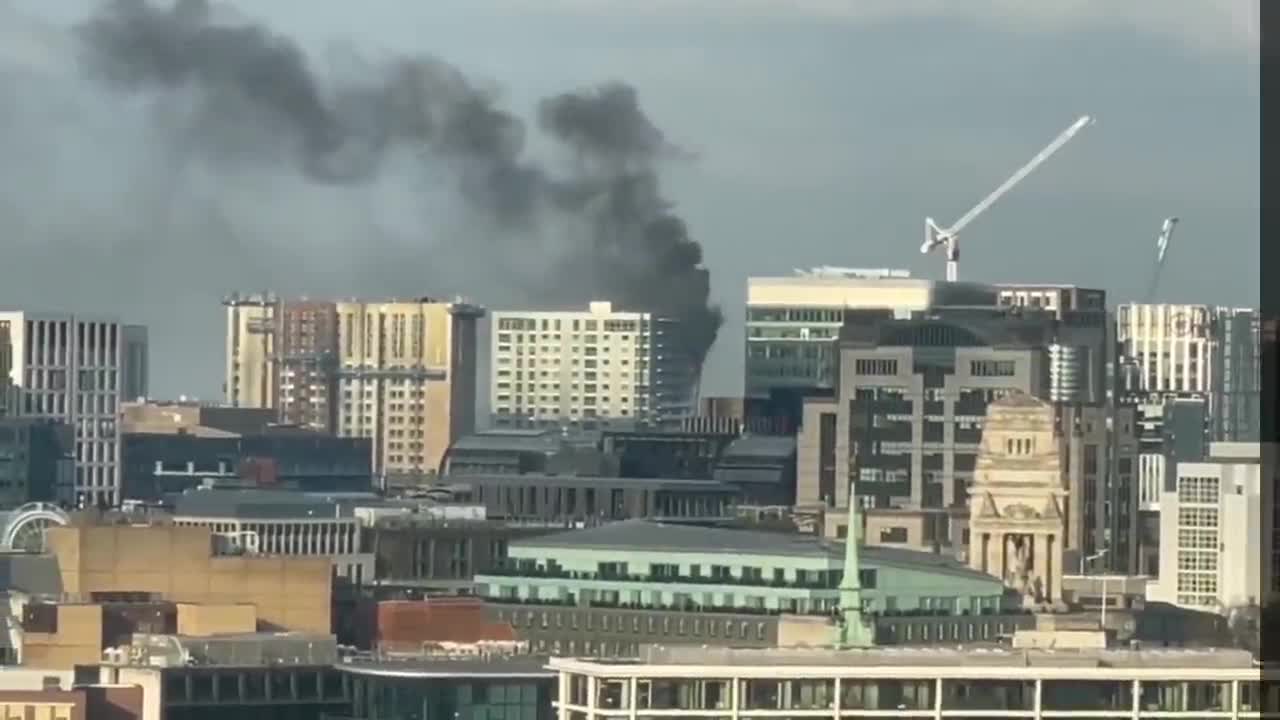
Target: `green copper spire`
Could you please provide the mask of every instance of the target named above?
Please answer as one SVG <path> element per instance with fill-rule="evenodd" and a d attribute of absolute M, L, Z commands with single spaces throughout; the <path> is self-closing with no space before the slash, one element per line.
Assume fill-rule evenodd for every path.
<path fill-rule="evenodd" d="M 873 626 L 863 614 L 862 589 L 860 583 L 860 566 L 859 547 L 862 528 L 860 513 L 860 504 L 856 494 L 856 482 L 851 482 L 850 486 L 843 577 L 839 587 L 840 622 L 838 643 L 844 647 L 868 647 L 874 645 L 874 633 Z"/>

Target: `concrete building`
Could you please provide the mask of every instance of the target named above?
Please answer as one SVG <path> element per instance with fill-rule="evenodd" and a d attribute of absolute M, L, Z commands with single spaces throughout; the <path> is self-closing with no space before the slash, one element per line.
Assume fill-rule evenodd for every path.
<path fill-rule="evenodd" d="M 1059 322 L 1059 335 L 1049 347 L 1050 375 L 1049 399 L 1057 403 L 1102 405 L 1113 395 L 1114 371 L 1113 363 L 1115 339 L 1104 290 L 1084 288 L 1072 285 L 1042 284 L 999 284 L 999 305 L 1043 310 L 1052 313 Z"/>
<path fill-rule="evenodd" d="M 276 348 L 276 307 L 279 300 L 273 295 L 264 293 L 260 295 L 233 295 L 223 300 L 226 311 L 225 347 L 226 359 L 225 365 L 226 375 L 223 387 L 226 404 L 241 408 L 275 408 L 278 375 L 275 362 Z"/>
<path fill-rule="evenodd" d="M 1185 607 L 1217 611 L 1262 602 L 1273 581 L 1272 547 L 1266 545 L 1272 535 L 1267 525 L 1274 521 L 1262 511 L 1262 469 L 1261 446 L 1256 443 L 1213 443 L 1205 462 L 1179 462 L 1171 484 L 1165 486 L 1160 499 L 1160 529 L 1159 578 L 1148 586 L 1148 599 Z"/>
<path fill-rule="evenodd" d="M 19 414 L 28 417 L 64 422 L 73 428 L 75 435 L 75 497 L 68 499 L 85 504 L 118 504 L 121 484 L 119 410 L 124 392 L 135 392 L 145 387 L 145 371 L 129 364 L 145 357 L 145 331 L 109 318 L 16 311 L 0 313 L 0 331 L 7 329 L 11 345 L 10 381 L 21 388 L 22 404 Z"/>
<path fill-rule="evenodd" d="M 406 302 L 342 302 L 337 305 L 339 336 L 339 389 L 338 434 L 347 437 L 364 437 L 373 440 L 373 472 L 381 477 L 400 476 L 416 481 L 437 473 L 451 444 L 475 430 L 477 371 L 477 322 L 486 312 L 480 307 L 459 301 L 441 301 L 425 298 Z"/>
<path fill-rule="evenodd" d="M 124 434 L 123 439 L 123 497 L 128 500 L 157 501 L 170 494 L 210 485 L 313 492 L 369 492 L 373 487 L 371 441 L 367 438 L 341 438 L 310 431 L 277 427 L 245 434 L 231 433 L 201 424 L 180 432 L 143 432 Z M 222 427 L 238 427 L 230 421 Z M 147 429 L 164 429 L 156 426 L 143 426 Z"/>
<path fill-rule="evenodd" d="M 911 319 L 884 319 L 846 324 L 841 334 L 838 390 L 833 397 L 812 397 L 805 400 L 805 420 L 799 440 L 797 503 L 846 507 L 848 479 L 855 478 L 869 508 L 943 509 L 964 506 L 965 489 L 972 476 L 987 403 L 1014 390 L 1041 397 L 1047 395 L 1048 371 L 1046 363 L 1051 317 L 1010 316 L 1013 311 L 973 310 L 930 314 Z"/>
<path fill-rule="evenodd" d="M 330 301 L 295 300 L 279 303 L 275 310 L 275 324 L 279 346 L 276 357 L 278 392 L 275 404 L 281 422 L 325 433 L 334 433 L 337 426 L 338 354 L 339 340 L 337 304 Z"/>
<path fill-rule="evenodd" d="M 216 550 L 221 553 L 254 556 L 314 557 L 330 559 L 334 576 L 357 586 L 373 581 L 375 576 L 374 554 L 361 552 L 361 522 L 347 507 L 326 496 L 291 492 L 213 490 L 188 492 L 173 499 L 172 524 L 182 527 L 203 527 L 212 530 Z"/>
<path fill-rule="evenodd" d="M 649 313 L 616 310 L 610 302 L 592 302 L 584 312 L 507 311 L 493 312 L 490 379 L 491 409 L 498 426 L 529 426 L 566 425 L 591 428 L 613 424 L 658 423 L 677 420 L 694 414 L 700 369 L 674 345 L 675 322 Z"/>
<path fill-rule="evenodd" d="M 1235 308 L 1216 308 L 1215 313 L 1217 345 L 1212 364 L 1212 389 L 1214 412 L 1210 429 L 1211 437 L 1218 442 L 1257 442 L 1261 440 L 1261 318 L 1258 310 Z"/>
<path fill-rule="evenodd" d="M 852 718 L 875 717 L 950 718 L 985 716 L 1011 718 L 1072 717 L 1147 718 L 1181 716 L 1259 719 L 1280 705 L 1271 681 L 1274 671 L 1259 669 L 1248 652 L 1224 650 L 1150 651 L 1082 649 L 1011 649 L 977 646 L 919 649 L 887 648 L 852 650 L 797 648 L 763 650 L 663 646 L 647 648 L 638 660 L 616 661 L 553 657 L 551 667 L 560 673 L 557 711 L 559 720 L 589 720 L 655 712 L 664 717 L 777 717 Z"/>
<path fill-rule="evenodd" d="M 1018 307 L 994 309 L 943 308 L 908 319 L 851 320 L 841 332 L 839 388 L 834 395 L 806 397 L 797 455 L 797 505 L 839 508 L 847 506 L 847 480 L 856 478 L 866 506 L 868 541 L 924 550 L 947 547 L 960 553 L 969 545 L 963 536 L 969 513 L 967 499 L 989 403 L 1014 391 L 1049 400 L 1055 376 L 1050 361 L 1050 349 L 1074 331 L 1081 335 L 1070 343 L 1101 342 L 1106 336 L 1091 322 L 1071 331 L 1055 310 Z M 1135 446 L 1133 416 L 1118 410 L 1110 421 L 1105 404 L 1056 403 L 1060 437 L 1070 445 L 1062 450 L 1077 459 L 1063 487 L 1085 487 L 1086 511 L 1072 533 L 1098 536 L 1079 540 L 1088 545 L 1136 526 Z M 833 513 L 826 534 L 838 534 L 839 513 Z"/>
<path fill-rule="evenodd" d="M 834 634 L 833 616 L 842 604 L 842 580 L 847 544 L 801 535 L 633 521 L 512 541 L 505 566 L 475 577 L 481 591 L 533 646 L 534 652 L 622 656 L 634 656 L 645 642 L 774 646 L 794 643 L 829 644 Z M 858 563 L 860 601 L 867 615 L 876 615 L 876 642 L 939 642 L 989 633 L 1005 603 L 1002 582 L 937 555 L 866 546 Z"/>
<path fill-rule="evenodd" d="M 687 522 L 716 522 L 733 518 L 733 507 L 741 496 L 741 488 L 721 482 L 672 478 L 642 478 L 544 475 L 471 474 L 453 480 L 461 485 L 459 489 L 465 500 L 484 507 L 487 517 L 524 521 L 556 523 L 574 522 L 593 523 L 636 518 L 648 518 Z"/>
<path fill-rule="evenodd" d="M 46 530 L 46 545 L 57 560 L 65 599 L 87 603 L 106 596 L 212 605 L 248 603 L 255 606 L 260 629 L 331 633 L 332 572 L 330 559 L 322 557 L 290 557 L 220 553 L 214 544 L 213 533 L 208 527 L 181 527 L 170 525 L 97 525 L 85 523 Z"/>
<path fill-rule="evenodd" d="M 800 393 L 814 389 L 834 389 L 838 360 L 835 343 L 846 321 L 856 316 L 903 317 L 939 306 L 996 306 L 998 295 L 993 287 L 971 283 L 942 283 L 910 277 L 907 271 L 819 268 L 792 276 L 748 278 L 747 293 L 745 394 L 749 398 L 764 398 L 775 392 Z"/>

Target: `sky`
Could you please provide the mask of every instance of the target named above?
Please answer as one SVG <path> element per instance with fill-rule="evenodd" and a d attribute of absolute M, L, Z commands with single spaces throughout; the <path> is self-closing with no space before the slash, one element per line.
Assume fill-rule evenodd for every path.
<path fill-rule="evenodd" d="M 543 96 L 618 79 L 633 85 L 649 118 L 693 158 L 664 168 L 664 190 L 701 244 L 726 321 L 704 373 L 704 394 L 741 392 L 745 279 L 821 264 L 909 269 L 914 276 L 942 278 L 943 259 L 918 253 L 926 215 L 947 224 L 961 215 L 1083 113 L 1097 121 L 966 230 L 960 278 L 993 282 L 1060 282 L 1107 289 L 1113 303 L 1143 300 L 1162 218 L 1181 217 L 1156 300 L 1248 306 L 1258 303 L 1259 203 L 1257 0 L 794 0 L 652 0 L 642 3 L 607 0 L 365 0 L 359 3 L 301 3 L 291 0 L 231 3 L 246 17 L 267 23 L 321 60 L 347 47 L 369 55 L 429 52 L 500 92 L 503 106 L 528 117 Z M 299 268 L 271 268 L 269 255 L 249 272 L 189 286 L 144 279 L 168 273 L 200 273 L 205 250 L 189 247 L 146 261 L 148 276 L 103 277 L 94 253 L 116 253 L 114 246 L 94 247 L 94 223 L 84 222 L 74 260 L 66 244 L 24 242 L 21 226 L 0 242 L 0 306 L 59 308 L 74 303 L 152 325 L 152 394 L 216 398 L 223 375 L 221 293 L 259 288 L 288 271 L 294 292 L 311 288 Z M 0 0 L 0 8 L 59 23 L 80 19 L 93 5 L 86 1 Z M 57 190 L 57 172 L 40 176 L 68 213 L 102 200 Z M 41 159 L 37 151 L 9 165 L 10 189 Z M 398 295 L 405 281 L 386 288 L 367 278 L 351 292 Z M 18 248 L 22 262 L 4 262 L 5 244 Z M 0 72 L 22 54 L 0 52 Z M 0 177 L 0 221 L 5 211 L 5 182 Z M 108 179 L 111 166 L 92 169 Z"/>

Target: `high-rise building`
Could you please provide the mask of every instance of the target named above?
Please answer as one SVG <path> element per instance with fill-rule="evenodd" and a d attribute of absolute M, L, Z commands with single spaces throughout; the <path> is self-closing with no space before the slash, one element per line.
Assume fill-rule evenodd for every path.
<path fill-rule="evenodd" d="M 337 411 L 334 396 L 337 384 L 338 329 L 336 303 L 331 301 L 285 300 L 269 294 L 233 296 L 224 301 L 227 313 L 225 401 L 231 406 L 245 408 L 269 408 L 276 411 L 280 422 L 324 432 L 334 432 Z"/>
<path fill-rule="evenodd" d="M 278 372 L 276 406 L 281 422 L 327 433 L 335 432 L 337 416 L 338 327 L 336 303 L 324 301 L 282 301 L 276 306 L 275 319 L 277 344 L 276 367 Z"/>
<path fill-rule="evenodd" d="M 117 421 L 121 396 L 128 384 L 145 387 L 145 371 L 129 364 L 146 353 L 137 346 L 145 343 L 145 332 L 111 319 L 68 314 L 13 311 L 0 313 L 0 330 L 7 329 L 12 347 L 9 379 L 21 389 L 22 403 L 17 415 L 66 422 L 75 432 L 75 501 L 90 504 L 116 504 L 120 498 L 120 433 Z"/>
<path fill-rule="evenodd" d="M 1262 560 L 1272 558 L 1273 548 L 1264 546 L 1271 535 L 1263 532 L 1261 450 L 1259 443 L 1213 443 L 1205 462 L 1179 462 L 1173 481 L 1160 496 L 1160 570 L 1158 580 L 1148 586 L 1147 599 L 1213 611 L 1263 602 L 1265 589 L 1271 588 L 1271 563 Z"/>
<path fill-rule="evenodd" d="M 461 436 L 474 432 L 477 377 L 477 324 L 485 312 L 481 307 L 459 301 L 424 300 L 373 302 L 338 302 L 336 308 L 338 323 L 338 398 L 337 431 L 342 436 L 372 438 L 374 474 L 417 478 L 437 472 L 450 445 Z"/>
<path fill-rule="evenodd" d="M 1261 376 L 1261 319 L 1258 310 L 1231 308 L 1216 308 L 1215 313 L 1215 335 L 1217 340 L 1213 362 L 1211 383 L 1214 412 L 1211 418 L 1211 437 L 1218 442 L 1259 442 L 1261 438 L 1260 418 Z"/>
<path fill-rule="evenodd" d="M 585 311 L 494 311 L 492 322 L 490 396 L 495 423 L 500 426 L 566 425 L 589 428 L 618 424 L 660 423 L 682 419 L 695 413 L 699 367 L 673 343 L 674 321 L 643 312 L 615 310 L 610 302 L 592 302 Z"/>
<path fill-rule="evenodd" d="M 226 308 L 226 354 L 224 390 L 225 401 L 233 407 L 252 408 L 275 408 L 278 374 L 275 362 L 276 346 L 276 309 L 278 301 L 274 295 L 264 294 L 243 296 L 233 295 L 222 302 Z"/>

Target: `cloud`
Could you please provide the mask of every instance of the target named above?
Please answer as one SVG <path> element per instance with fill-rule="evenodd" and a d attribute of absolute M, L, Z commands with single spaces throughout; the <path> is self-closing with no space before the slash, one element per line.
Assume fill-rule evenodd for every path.
<path fill-rule="evenodd" d="M 597 14 L 614 16 L 618 13 L 657 19 L 662 17 L 711 18 L 736 21 L 822 20 L 832 22 L 876 23 L 907 19 L 946 20 L 977 23 L 1015 32 L 1060 32 L 1073 29 L 1106 28 L 1161 35 L 1199 52 L 1245 54 L 1256 62 L 1259 43 L 1259 0 L 649 0 L 643 3 L 619 2 L 608 0 L 509 0 L 507 6 L 546 10 L 555 8 L 573 14 Z"/>

